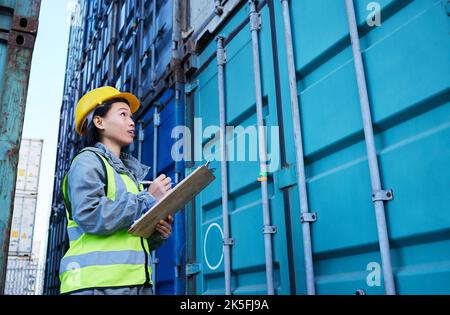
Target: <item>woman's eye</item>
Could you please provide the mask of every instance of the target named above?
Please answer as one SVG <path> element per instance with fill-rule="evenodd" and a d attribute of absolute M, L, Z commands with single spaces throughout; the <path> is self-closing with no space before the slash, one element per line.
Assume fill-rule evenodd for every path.
<path fill-rule="evenodd" d="M 125 113 L 121 113 L 121 115 L 125 115 Z"/>

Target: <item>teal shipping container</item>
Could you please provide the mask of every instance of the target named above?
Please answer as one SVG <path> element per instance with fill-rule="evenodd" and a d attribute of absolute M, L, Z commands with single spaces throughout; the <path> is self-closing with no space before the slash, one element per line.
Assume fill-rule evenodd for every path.
<path fill-rule="evenodd" d="M 194 51 L 184 64 L 186 79 L 186 124 L 192 132 L 192 163 L 186 162 L 187 174 L 209 158 L 217 179 L 186 207 L 186 270 L 187 294 L 450 294 L 450 73 L 449 2 L 441 0 L 367 1 L 296 0 L 258 1 L 253 9 L 253 2 L 228 0 L 215 7 L 212 1 L 191 1 L 189 21 L 191 31 L 185 49 Z M 211 159 L 226 148 L 217 135 L 226 126 L 234 126 L 234 131 L 227 134 L 227 164 Z M 255 125 L 266 125 L 267 147 L 250 145 L 256 134 Z M 268 153 L 268 170 L 261 169 L 259 159 L 250 158 L 262 149 Z M 204 3 L 203 11 L 193 5 Z"/>
<path fill-rule="evenodd" d="M 40 0 L 17 1 L 9 0 L 0 0 L 0 176 L 1 180 L 0 191 L 0 294 L 4 294 L 7 266 L 9 245 L 16 187 L 17 171 L 24 119 L 31 65 L 39 21 Z"/>

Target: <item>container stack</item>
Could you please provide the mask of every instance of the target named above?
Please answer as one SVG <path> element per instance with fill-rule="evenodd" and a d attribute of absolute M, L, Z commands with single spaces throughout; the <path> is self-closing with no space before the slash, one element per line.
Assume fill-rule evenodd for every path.
<path fill-rule="evenodd" d="M 42 267 L 39 263 L 38 258 L 33 256 L 33 236 L 37 199 L 43 140 L 33 139 L 22 139 L 19 156 L 14 204 L 14 209 L 11 228 L 5 288 L 5 294 L 22 295 L 36 294 L 39 289 L 36 285 L 38 277 L 42 277 Z"/>

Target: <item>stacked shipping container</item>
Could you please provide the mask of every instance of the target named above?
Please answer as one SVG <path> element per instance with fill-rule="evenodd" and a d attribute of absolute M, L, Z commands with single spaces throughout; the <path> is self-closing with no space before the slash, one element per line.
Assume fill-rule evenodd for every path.
<path fill-rule="evenodd" d="M 36 258 L 16 256 L 10 256 L 8 260 L 5 288 L 5 295 L 34 295 L 41 294 L 42 279 L 43 273 L 43 267 Z"/>
<path fill-rule="evenodd" d="M 62 117 L 61 142 L 73 135 L 72 116 L 76 100 L 88 90 L 106 84 L 136 93 L 143 102 L 143 108 L 136 116 L 140 134 L 130 151 L 148 165 L 154 166 L 152 176 L 164 172 L 177 181 L 199 164 L 227 150 L 228 162 L 213 161 L 217 179 L 176 216 L 174 237 L 155 254 L 157 293 L 194 294 L 316 294 L 450 293 L 449 220 L 445 215 L 449 198 L 445 188 L 449 186 L 449 159 L 450 43 L 448 39 L 448 4 L 441 0 L 395 1 L 238 1 L 181 0 L 176 1 L 81 1 L 83 27 L 73 28 L 85 41 L 72 42 L 69 59 L 76 46 L 85 52 L 67 68 L 78 69 L 73 91 L 66 86 L 65 95 L 77 94 L 63 105 L 72 114 Z M 191 132 L 183 141 L 201 149 L 190 150 L 193 161 L 174 163 L 172 128 L 185 123 Z M 267 151 L 269 158 L 267 167 L 251 154 L 258 150 L 251 141 L 259 134 L 254 126 L 267 126 L 267 148 L 259 147 L 260 152 Z M 58 181 L 78 147 L 78 138 L 72 144 L 60 146 Z M 57 276 L 58 259 L 49 247 L 48 277 Z M 55 207 L 61 209 L 60 186 L 55 186 Z M 49 243 L 60 244 L 63 236 L 50 232 Z M 225 134 L 225 126 L 235 127 L 223 142 L 217 134 Z M 53 281 L 46 293 L 56 293 L 58 281 Z M 63 230 L 62 219 L 52 227 Z"/>
<path fill-rule="evenodd" d="M 31 295 L 36 294 L 36 286 L 38 278 L 42 276 L 42 266 L 39 266 L 39 261 L 33 255 L 33 239 L 40 170 L 43 142 L 43 140 L 33 139 L 22 139 L 19 154 L 15 196 L 8 255 L 8 259 L 4 293 L 18 295 Z"/>
<path fill-rule="evenodd" d="M 19 157 L 14 205 L 14 211 L 12 220 L 8 256 L 31 256 L 32 252 L 34 225 L 37 199 L 40 167 L 42 152 L 43 140 L 31 139 L 22 139 L 19 153 Z"/>

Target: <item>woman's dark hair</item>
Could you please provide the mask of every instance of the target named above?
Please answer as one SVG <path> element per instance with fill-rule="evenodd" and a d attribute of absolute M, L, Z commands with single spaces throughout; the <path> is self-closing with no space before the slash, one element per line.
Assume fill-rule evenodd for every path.
<path fill-rule="evenodd" d="M 83 137 L 83 147 L 93 146 L 102 139 L 100 139 L 99 129 L 95 125 L 92 119 L 86 129 L 86 131 Z M 129 105 L 129 103 L 126 99 L 120 98 L 115 98 L 102 102 L 103 106 L 97 108 L 94 112 L 92 117 L 96 116 L 105 117 L 111 108 L 112 104 L 119 102 L 123 102 Z"/>

